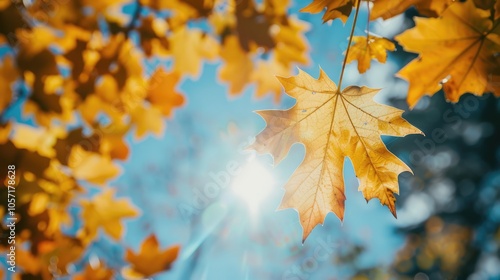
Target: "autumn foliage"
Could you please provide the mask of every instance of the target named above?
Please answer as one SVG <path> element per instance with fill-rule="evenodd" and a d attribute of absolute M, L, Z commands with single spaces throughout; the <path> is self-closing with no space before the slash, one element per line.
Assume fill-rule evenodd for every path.
<path fill-rule="evenodd" d="M 288 12 L 291 4 L 289 0 L 142 0 L 138 1 L 38 0 L 23 2 L 0 0 L 0 45 L 2 49 L 0 67 L 0 166 L 16 165 L 17 169 L 18 253 L 24 261 L 18 261 L 23 274 L 47 279 L 66 274 L 68 265 L 82 259 L 86 248 L 102 233 L 119 243 L 125 230 L 124 222 L 144 214 L 130 203 L 129 198 L 119 197 L 107 183 L 121 173 L 116 161 L 128 159 L 130 148 L 123 138 L 131 133 L 139 140 L 148 134 L 160 135 L 166 130 L 165 119 L 175 120 L 175 110 L 181 106 L 189 106 L 188 97 L 178 89 L 184 79 L 196 79 L 203 74 L 203 63 L 218 62 L 218 81 L 227 86 L 227 97 L 239 95 L 250 85 L 254 86 L 256 99 L 270 95 L 278 103 L 285 93 L 296 99 L 296 105 L 285 111 L 259 111 L 268 124 L 252 146 L 259 152 L 273 154 L 276 164 L 285 158 L 292 144 L 299 142 L 305 144 L 306 156 L 285 187 L 286 191 L 281 208 L 297 208 L 304 231 L 303 240 L 331 211 L 343 220 L 345 199 L 342 172 L 344 157 L 351 158 L 360 182 L 359 189 L 367 200 L 376 198 L 396 216 L 396 198 L 399 173 L 412 170 L 385 147 L 380 135 L 402 136 L 422 133 L 401 117 L 401 110 L 374 102 L 372 97 L 379 91 L 359 85 L 342 86 L 342 76 L 336 84 L 322 70 L 317 80 L 301 70 L 294 76 L 297 66 L 308 66 L 310 49 L 305 35 L 311 25 Z M 357 62 L 359 73 L 366 73 L 374 59 L 383 64 L 397 45 L 418 56 L 396 74 L 410 84 L 406 102 L 412 109 L 424 95 L 432 95 L 443 89 L 448 100 L 457 103 L 465 93 L 500 95 L 500 26 L 500 1 L 403 0 L 314 0 L 304 5 L 300 12 L 322 15 L 323 21 L 357 19 L 359 10 L 365 3 L 370 8 L 369 20 L 386 20 L 415 7 L 421 16 L 415 18 L 416 26 L 393 38 L 382 38 L 374 34 L 350 35 L 345 61 L 337 61 L 343 75 L 346 63 Z M 180 249 L 175 243 L 163 249 L 153 234 L 145 240 L 138 252 L 128 248 L 122 268 L 110 268 L 104 262 L 97 267 L 88 265 L 74 277 L 78 279 L 112 279 L 119 274 L 125 277 L 149 277 L 166 270 L 174 263 Z M 70 207 L 77 207 L 81 226 L 74 234 L 62 229 L 75 222 L 69 212 Z M 2 217 L 6 214 L 7 189 L 2 187 Z M 19 118 L 29 118 L 30 122 L 20 122 Z M 7 180 L 2 170 L 1 181 Z"/>

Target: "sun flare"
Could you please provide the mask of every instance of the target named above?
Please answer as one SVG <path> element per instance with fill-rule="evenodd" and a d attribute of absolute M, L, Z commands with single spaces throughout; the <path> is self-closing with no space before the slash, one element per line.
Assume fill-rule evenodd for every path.
<path fill-rule="evenodd" d="M 271 193 L 275 184 L 272 174 L 256 160 L 252 160 L 242 167 L 238 174 L 235 178 L 232 184 L 232 190 L 234 194 L 246 203 L 252 213 L 256 212 L 259 206 Z"/>

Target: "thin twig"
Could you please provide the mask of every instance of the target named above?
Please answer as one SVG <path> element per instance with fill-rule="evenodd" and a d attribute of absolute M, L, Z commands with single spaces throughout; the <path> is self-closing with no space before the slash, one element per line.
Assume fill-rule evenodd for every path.
<path fill-rule="evenodd" d="M 354 32 L 358 16 L 360 6 L 359 8 L 359 5 L 361 0 L 357 0 L 356 5 L 356 10 L 350 34 L 349 39 L 348 47 L 346 51 L 346 55 L 345 55 L 341 71 L 341 73 L 338 85 L 338 90 L 340 91 L 344 74 L 345 70 L 345 68 L 351 45 Z"/>
<path fill-rule="evenodd" d="M 367 18 L 367 25 L 366 30 L 367 36 L 366 34 L 367 38 L 367 42 L 369 41 L 370 27 L 370 6 L 369 1 L 366 1 L 367 5 L 367 12 L 368 10 L 367 15 L 368 15 Z"/>

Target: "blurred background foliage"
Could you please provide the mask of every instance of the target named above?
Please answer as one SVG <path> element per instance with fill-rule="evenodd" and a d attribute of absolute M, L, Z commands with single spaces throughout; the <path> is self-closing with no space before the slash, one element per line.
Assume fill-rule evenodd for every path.
<path fill-rule="evenodd" d="M 330 214 L 323 227 L 317 227 L 305 244 L 301 245 L 301 229 L 294 210 L 274 212 L 283 194 L 281 187 L 304 156 L 300 146 L 294 146 L 291 157 L 273 170 L 269 160 L 241 150 L 264 125 L 251 110 L 290 107 L 295 102 L 284 94 L 274 75 L 291 76 L 298 65 L 316 74 L 320 65 L 333 77 L 338 77 L 349 31 L 339 20 L 323 25 L 321 16 L 298 13 L 310 1 L 206 1 L 202 0 L 128 1 L 0 1 L 0 167 L 16 164 L 16 234 L 17 274 L 7 272 L 7 188 L 1 189 L 2 243 L 2 278 L 13 279 L 214 279 L 494 279 L 500 278 L 500 146 L 500 102 L 491 96 L 478 97 L 466 95 L 456 104 L 447 103 L 442 93 L 423 98 L 411 112 L 406 104 L 407 83 L 392 77 L 396 71 L 416 56 L 397 47 L 384 66 L 374 63 L 365 75 L 359 75 L 355 64 L 347 66 L 345 83 L 384 88 L 379 101 L 406 110 L 404 117 L 428 135 L 384 140 L 389 149 L 407 162 L 415 174 L 401 174 L 397 221 L 377 203 L 367 204 L 356 192 L 357 181 L 348 161 L 346 165 L 347 213 L 343 226 Z M 229 187 L 213 197 L 202 198 L 204 187 L 232 161 L 242 168 L 259 165 L 275 177 L 270 191 L 254 212 Z M 413 8 L 390 20 L 371 22 L 371 33 L 389 38 L 411 27 L 418 11 Z M 367 25 L 368 11 L 362 7 L 358 27 Z M 325 261 L 314 258 L 317 247 L 329 253 Z M 474 1 L 490 7 L 496 1 Z M 356 29 L 357 36 L 365 34 L 364 28 Z M 444 135 L 433 140 L 433 134 Z M 1 181 L 7 180 L 2 170 Z"/>

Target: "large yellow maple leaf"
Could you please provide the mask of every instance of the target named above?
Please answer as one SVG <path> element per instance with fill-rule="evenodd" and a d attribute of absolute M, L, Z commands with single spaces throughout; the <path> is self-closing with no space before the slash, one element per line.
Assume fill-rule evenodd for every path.
<path fill-rule="evenodd" d="M 373 101 L 373 97 L 379 90 L 364 87 L 352 86 L 340 91 L 322 70 L 317 80 L 301 70 L 297 76 L 288 78 L 279 78 L 287 93 L 297 100 L 296 105 L 287 110 L 269 110 L 257 112 L 267 121 L 267 127 L 257 136 L 256 141 L 251 147 L 261 153 L 272 153 L 277 164 L 285 157 L 294 143 L 300 142 L 304 144 L 306 152 L 305 158 L 289 180 L 285 187 L 286 192 L 280 208 L 297 208 L 304 231 L 303 236 L 304 240 L 317 224 L 322 224 L 327 214 L 332 210 L 342 221 L 344 214 L 344 186 L 342 170 L 345 157 L 350 157 L 360 182 L 359 189 L 367 200 L 378 198 L 383 205 L 387 205 L 392 213 L 396 216 L 395 198 L 393 193 L 398 193 L 398 175 L 402 172 L 412 170 L 386 148 L 379 135 L 403 136 L 421 132 L 401 117 L 402 111 L 395 108 L 379 104 Z"/>
<path fill-rule="evenodd" d="M 500 68 L 496 59 L 496 54 L 500 52 L 500 21 L 491 22 L 490 11 L 475 8 L 473 1 L 469 1 L 462 3 L 456 3 L 452 5 L 443 13 L 442 17 L 434 19 L 416 18 L 416 27 L 411 29 L 396 37 L 396 39 L 407 51 L 419 53 L 419 57 L 411 62 L 397 74 L 410 82 L 407 100 L 410 107 L 414 107 L 420 98 L 425 95 L 432 95 L 443 87 L 447 99 L 456 103 L 462 95 L 466 93 L 481 95 L 486 92 L 492 92 L 500 96 L 500 90 L 491 75 L 499 72 Z"/>

